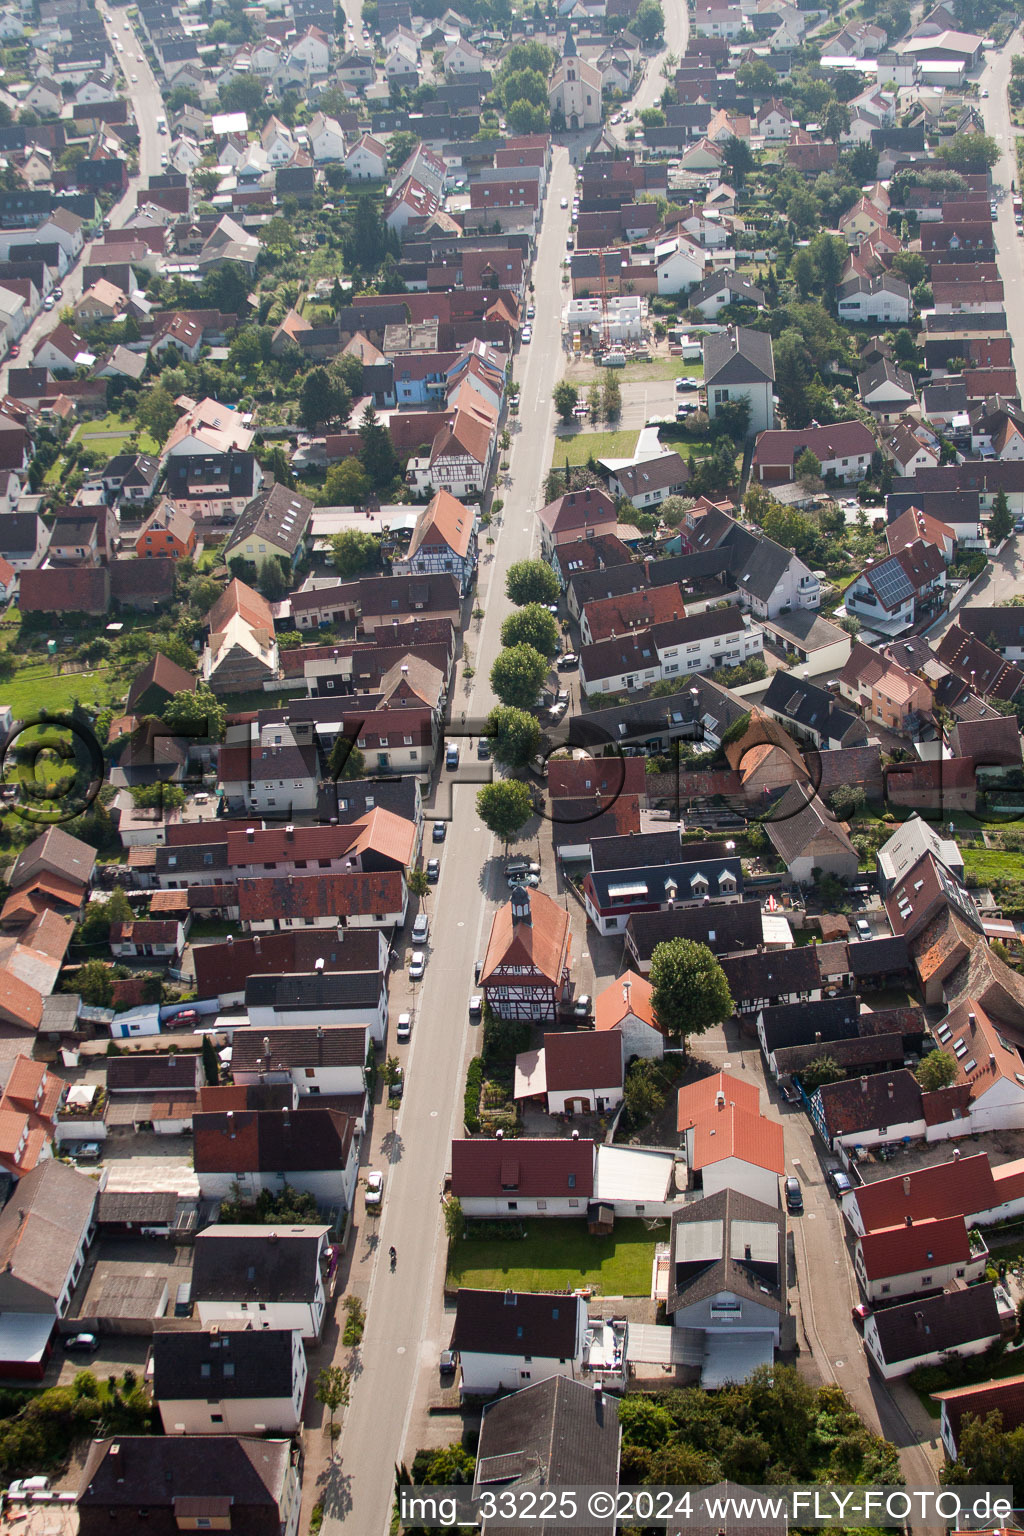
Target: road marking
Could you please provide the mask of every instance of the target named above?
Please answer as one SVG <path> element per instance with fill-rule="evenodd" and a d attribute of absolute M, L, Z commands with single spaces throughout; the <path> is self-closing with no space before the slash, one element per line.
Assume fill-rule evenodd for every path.
<path fill-rule="evenodd" d="M 438 1118 L 438 1110 L 434 1110 L 430 1112 L 430 1118 Z"/>
<path fill-rule="evenodd" d="M 400 1356 L 406 1353 L 406 1346 L 398 1346 L 396 1352 Z"/>

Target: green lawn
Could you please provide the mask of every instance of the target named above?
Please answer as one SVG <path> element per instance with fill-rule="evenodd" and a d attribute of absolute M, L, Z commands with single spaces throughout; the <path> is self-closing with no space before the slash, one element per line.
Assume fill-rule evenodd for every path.
<path fill-rule="evenodd" d="M 667 1240 L 669 1229 L 667 1220 L 653 1234 L 641 1220 L 618 1221 L 611 1236 L 590 1236 L 583 1220 L 538 1219 L 524 1222 L 525 1237 L 459 1241 L 450 1256 L 447 1283 L 450 1288 L 507 1289 L 541 1291 L 591 1287 L 608 1296 L 649 1296 L 655 1239 Z"/>
<path fill-rule="evenodd" d="M 34 661 L 29 665 L 19 667 L 13 679 L 7 682 L 0 682 L 0 702 L 10 706 L 16 718 L 24 719 L 42 708 L 53 711 L 70 708 L 76 698 L 85 703 L 112 703 L 122 692 L 114 683 L 114 675 L 109 668 L 91 669 L 87 672 L 69 672 L 58 676 L 55 661 Z"/>
<path fill-rule="evenodd" d="M 595 459 L 603 457 L 630 458 L 635 450 L 639 434 L 638 430 L 621 430 L 592 432 L 585 431 L 569 437 L 557 438 L 551 467 L 558 469 L 564 468 L 567 458 L 571 466 L 585 465 L 592 454 Z"/>
<path fill-rule="evenodd" d="M 685 363 L 681 357 L 657 357 L 648 362 L 627 362 L 625 367 L 609 370 L 603 367 L 592 368 L 583 363 L 579 374 L 572 365 L 566 375 L 574 385 L 588 385 L 594 382 L 600 382 L 611 372 L 623 382 L 646 382 L 670 380 L 684 376 L 700 379 L 703 375 L 702 363 Z"/>
<path fill-rule="evenodd" d="M 80 441 L 94 450 L 108 452 L 111 456 L 123 451 L 134 429 L 134 423 L 112 413 L 102 418 L 80 424 L 72 436 L 72 441 Z M 138 432 L 137 447 L 139 452 L 154 455 L 159 453 L 159 445 L 145 428 Z"/>
<path fill-rule="evenodd" d="M 1022 855 L 1007 851 L 976 847 L 966 843 L 961 846 L 967 874 L 973 875 L 984 884 L 988 884 L 997 879 L 1019 877 L 1022 869 Z"/>

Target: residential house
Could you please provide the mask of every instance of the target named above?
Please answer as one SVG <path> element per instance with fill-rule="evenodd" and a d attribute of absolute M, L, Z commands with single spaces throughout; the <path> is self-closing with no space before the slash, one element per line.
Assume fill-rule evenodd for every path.
<path fill-rule="evenodd" d="M 689 477 L 689 467 L 677 452 L 671 451 L 628 464 L 618 464 L 610 473 L 609 488 L 614 496 L 629 500 L 638 511 L 650 511 L 670 496 L 683 494 Z"/>
<path fill-rule="evenodd" d="M 534 1100 L 544 1104 L 549 1114 L 572 1116 L 576 1113 L 601 1115 L 615 1110 L 623 1099 L 624 1063 L 622 1035 L 606 1032 L 564 1032 L 545 1034 L 542 1047 L 516 1056 L 514 1097 L 517 1101 Z"/>
<path fill-rule="evenodd" d="M 678 1210 L 672 1218 L 666 1312 L 675 1327 L 696 1331 L 700 1346 L 700 1384 L 706 1391 L 747 1379 L 758 1367 L 772 1364 L 786 1317 L 784 1219 L 775 1202 L 770 1206 L 728 1187 Z"/>
<path fill-rule="evenodd" d="M 503 1291 L 461 1289 L 457 1296 L 452 1348 L 458 1352 L 461 1368 L 461 1394 L 488 1398 L 556 1376 L 582 1378 L 587 1344 L 588 1306 L 581 1296 Z"/>
<path fill-rule="evenodd" d="M 393 575 L 435 575 L 450 573 L 458 580 L 461 595 L 465 596 L 471 584 L 478 558 L 475 509 L 464 505 L 444 489 L 437 491 L 428 506 L 419 513 L 408 548 L 403 555 L 392 562 Z"/>
<path fill-rule="evenodd" d="M 358 1173 L 359 1133 L 353 1118 L 334 1109 L 317 1107 L 294 1113 L 289 1109 L 196 1114 L 193 1119 L 194 1165 L 203 1198 L 227 1198 L 236 1188 L 244 1199 L 255 1200 L 265 1191 L 278 1195 L 287 1187 L 311 1194 L 325 1211 L 332 1207 L 351 1208 Z"/>
<path fill-rule="evenodd" d="M 775 376 L 771 339 L 767 334 L 733 326 L 721 334 L 706 336 L 704 343 L 704 372 L 708 413 L 713 421 L 723 405 L 744 401 L 749 409 L 747 435 L 752 437 L 774 426 L 773 391 Z"/>
<path fill-rule="evenodd" d="M 943 1445 L 950 1461 L 957 1460 L 962 1430 L 968 1417 L 981 1421 L 987 1420 L 992 1413 L 999 1413 L 1003 1432 L 1008 1433 L 1018 1429 L 1024 1420 L 1024 1378 L 1020 1375 L 946 1390 L 931 1394 L 933 1400 L 940 1404 L 940 1432 Z"/>
<path fill-rule="evenodd" d="M 692 289 L 688 295 L 688 307 L 699 311 L 705 319 L 714 320 L 725 306 L 748 304 L 760 309 L 764 308 L 766 300 L 764 291 L 747 278 L 728 271 L 719 271 Z"/>
<path fill-rule="evenodd" d="M 830 1151 L 922 1138 L 925 1131 L 925 1113 L 921 1088 L 912 1071 L 901 1069 L 822 1085 L 811 1097 L 810 1111 L 812 1122 Z"/>
<path fill-rule="evenodd" d="M 197 535 L 195 524 L 185 511 L 180 510 L 165 496 L 157 508 L 152 512 L 143 524 L 135 541 L 135 554 L 139 559 L 162 558 L 177 560 L 191 559 L 196 549 Z"/>
<path fill-rule="evenodd" d="M 885 898 L 907 876 L 925 854 L 931 854 L 948 872 L 959 880 L 964 878 L 964 860 L 954 839 L 942 837 L 941 832 L 917 815 L 901 823 L 876 853 L 876 866 L 879 892 Z"/>
<path fill-rule="evenodd" d="M 931 690 L 923 680 L 876 650 L 857 640 L 852 647 L 850 657 L 839 676 L 839 691 L 841 696 L 860 709 L 867 720 L 901 734 L 914 730 L 922 719 L 930 715 L 932 700 Z"/>
<path fill-rule="evenodd" d="M 17 1197 L 0 1212 L 0 1300 L 4 1322 L 0 1332 L 0 1364 L 7 1377 L 39 1381 L 43 1376 L 56 1321 L 66 1315 L 73 1292 L 84 1269 L 86 1254 L 94 1232 L 94 1209 L 99 1188 L 95 1181 L 56 1159 L 47 1158 L 18 1180 Z"/>
<path fill-rule="evenodd" d="M 307 534 L 314 504 L 310 499 L 278 482 L 254 498 L 239 519 L 225 547 L 225 557 L 241 556 L 259 567 L 267 558 L 277 558 L 289 568 L 294 568 L 305 551 Z"/>
<path fill-rule="evenodd" d="M 568 912 L 544 893 L 521 886 L 494 915 L 479 980 L 489 1007 L 500 1018 L 540 1022 L 555 1022 L 560 1004 L 571 995 L 571 932 Z"/>
<path fill-rule="evenodd" d="M 994 1290 L 991 1285 L 977 1285 L 929 1297 L 916 1297 L 911 1301 L 873 1312 L 864 1322 L 864 1348 L 885 1381 L 910 1374 L 918 1367 L 940 1363 L 952 1353 L 962 1358 L 981 1353 L 1002 1339 L 1002 1324 Z"/>
<path fill-rule="evenodd" d="M 990 1256 L 985 1240 L 977 1229 L 968 1229 L 961 1215 L 860 1235 L 855 1239 L 853 1257 L 854 1270 L 866 1302 L 885 1305 L 897 1298 L 937 1291 L 959 1289 L 959 1283 L 970 1285 L 982 1279 Z"/>
<path fill-rule="evenodd" d="M 898 419 L 901 414 L 916 405 L 917 398 L 912 377 L 886 358 L 857 375 L 857 388 L 861 404 L 870 410 L 879 421 L 887 423 Z"/>
<path fill-rule="evenodd" d="M 330 1263 L 329 1226 L 280 1227 L 214 1224 L 195 1235 L 191 1301 L 204 1328 L 230 1320 L 247 1321 L 260 1328 L 299 1331 L 306 1343 L 320 1339 L 327 1302 L 326 1284 Z M 304 1122 L 305 1112 L 296 1112 Z"/>
<path fill-rule="evenodd" d="M 152 1347 L 152 1392 L 159 1409 L 165 1435 L 294 1435 L 300 1430 L 309 1370 L 299 1330 L 257 1328 L 219 1324 L 199 1331 L 154 1331 Z"/>
<path fill-rule="evenodd" d="M 584 490 L 566 492 L 540 509 L 537 515 L 540 523 L 541 545 L 544 558 L 550 561 L 556 549 L 583 540 L 595 539 L 615 534 L 618 527 L 616 508 L 611 496 L 598 487 L 589 487 Z"/>
<path fill-rule="evenodd" d="M 775 804 L 763 825 L 770 843 L 785 865 L 791 880 L 798 885 L 809 887 L 822 875 L 827 874 L 845 882 L 856 881 L 859 865 L 859 856 L 851 841 L 847 824 L 836 818 L 818 795 L 802 784 L 792 784 Z"/>
<path fill-rule="evenodd" d="M 264 682 L 278 676 L 279 662 L 273 615 L 269 606 L 259 594 L 236 579 L 232 581 L 218 599 L 206 618 L 209 636 L 201 658 L 201 674 L 205 683 L 215 692 L 233 693 L 262 687 Z"/>
<path fill-rule="evenodd" d="M 211 1522 L 207 1528 L 245 1531 L 248 1536 L 297 1536 L 301 1509 L 300 1467 L 288 1439 L 242 1438 L 232 1435 L 162 1436 L 122 1435 L 91 1441 L 75 1503 L 78 1536 L 95 1536 L 139 1524 L 139 1511 L 145 1511 L 145 1527 L 152 1530 L 204 1529 L 200 1521 Z"/>
<path fill-rule="evenodd" d="M 252 976 L 246 984 L 246 1005 L 250 1015 L 250 1029 L 236 1031 L 233 1038 L 232 1075 L 234 1082 L 245 1085 L 267 1082 L 291 1082 L 300 1095 L 362 1095 L 365 1091 L 365 1069 L 370 1021 L 341 1022 L 344 1012 L 327 1024 L 305 1025 L 294 1020 L 303 1010 L 283 1011 L 279 1021 L 288 1027 L 282 1028 L 264 1023 L 258 1015 L 268 1011 L 267 999 L 279 1003 L 294 985 L 300 1002 L 308 1002 L 309 985 L 314 979 L 323 986 L 328 998 L 334 992 L 347 1007 L 348 1019 L 359 1010 L 354 1000 L 362 993 L 380 990 L 383 979 L 380 973 L 317 972 L 312 975 Z M 373 1029 L 373 1038 L 383 1044 L 385 1030 Z M 324 1017 L 333 1017 L 325 1006 Z"/>
<path fill-rule="evenodd" d="M 719 955 L 719 961 L 725 973 L 737 1014 L 759 1013 L 763 1010 L 783 1004 L 807 1003 L 821 998 L 822 980 L 817 957 L 812 950 L 803 948 L 741 955 Z"/>
<path fill-rule="evenodd" d="M 525 1387 L 485 1406 L 480 1429 L 473 1493 L 477 1499 L 487 1490 L 533 1490 L 537 1477 L 546 1487 L 591 1485 L 614 1490 L 618 1487 L 620 1430 L 617 1399 L 596 1390 L 589 1379 L 574 1380 L 559 1374 Z M 594 1536 L 614 1536 L 613 1527 L 594 1524 Z"/>
<path fill-rule="evenodd" d="M 812 426 L 803 430 L 771 430 L 759 434 L 753 452 L 752 471 L 763 484 L 781 484 L 794 480 L 796 463 L 803 453 L 810 452 L 819 462 L 822 476 L 849 484 L 860 482 L 869 470 L 876 446 L 874 436 L 861 421 L 848 421 L 825 426 Z"/>
<path fill-rule="evenodd" d="M 321 877 L 245 878 L 238 881 L 238 908 L 242 924 L 252 933 L 306 926 L 335 928 L 341 926 L 396 928 L 404 924 L 407 908 L 407 893 L 403 876 L 397 871 L 372 873 L 340 873 Z"/>
<path fill-rule="evenodd" d="M 905 633 L 936 601 L 946 586 L 946 565 L 943 556 L 935 546 L 920 540 L 894 554 L 868 563 L 844 592 L 844 603 L 847 613 L 860 619 L 866 629 L 890 637 Z"/>
<path fill-rule="evenodd" d="M 606 986 L 594 999 L 594 1026 L 597 1033 L 614 1032 L 621 1036 L 623 1056 L 627 1062 L 634 1057 L 661 1059 L 664 1053 L 664 1033 L 658 1024 L 652 1001 L 652 988 L 648 978 L 630 969 Z"/>
<path fill-rule="evenodd" d="M 350 179 L 358 181 L 371 180 L 382 181 L 386 178 L 388 170 L 388 156 L 386 146 L 369 134 L 364 134 L 348 153 L 345 159 L 345 168 Z"/>
<path fill-rule="evenodd" d="M 782 1125 L 760 1115 L 757 1085 L 721 1072 L 679 1089 L 677 1097 L 677 1131 L 684 1149 L 690 1190 L 701 1190 L 705 1199 L 723 1190 L 736 1190 L 771 1207 L 778 1207 L 778 1180 L 785 1171 Z"/>
<path fill-rule="evenodd" d="M 867 740 L 868 733 L 863 723 L 856 715 L 840 707 L 830 690 L 777 671 L 759 705 L 763 713 L 780 724 L 797 740 L 808 741 L 821 751 L 859 745 Z"/>

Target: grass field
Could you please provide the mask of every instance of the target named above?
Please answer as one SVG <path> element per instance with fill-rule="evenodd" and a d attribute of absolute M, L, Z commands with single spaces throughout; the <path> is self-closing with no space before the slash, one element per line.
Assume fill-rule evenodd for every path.
<path fill-rule="evenodd" d="M 113 703 L 115 690 L 120 695 L 120 685 L 115 685 L 114 675 L 109 668 L 91 669 L 87 672 L 69 672 L 58 676 L 55 662 L 34 660 L 30 665 L 19 667 L 13 679 L 0 685 L 0 702 L 10 706 L 16 719 L 24 719 L 41 709 L 53 711 L 70 708 L 76 698 L 83 703 Z"/>
<path fill-rule="evenodd" d="M 624 368 L 610 370 L 622 382 L 646 382 L 670 380 L 684 376 L 699 379 L 703 376 L 702 363 L 687 363 L 676 357 L 657 357 L 648 362 L 627 362 Z M 600 382 L 608 375 L 609 369 L 593 366 L 588 359 L 582 359 L 578 365 L 570 361 L 566 376 L 576 386 Z"/>
<path fill-rule="evenodd" d="M 652 1260 L 656 1237 L 668 1238 L 668 1221 L 661 1224 L 660 1232 L 652 1233 L 642 1221 L 617 1221 L 614 1233 L 606 1237 L 590 1236 L 583 1221 L 538 1219 L 524 1224 L 526 1235 L 522 1238 L 459 1241 L 450 1257 L 447 1285 L 454 1287 L 540 1291 L 592 1286 L 606 1296 L 646 1296 L 650 1294 Z"/>
<path fill-rule="evenodd" d="M 557 437 L 551 467 L 563 469 L 567 458 L 571 466 L 584 465 L 592 454 L 596 458 L 607 457 L 628 458 L 634 453 L 639 434 L 638 430 L 628 430 L 589 432 L 585 431 L 565 438 Z"/>
<path fill-rule="evenodd" d="M 963 855 L 966 872 L 987 885 L 994 880 L 1019 877 L 1024 866 L 1022 855 L 1003 850 L 987 849 L 981 846 L 977 847 L 964 843 L 961 850 Z"/>
<path fill-rule="evenodd" d="M 72 441 L 81 441 L 91 448 L 114 454 L 122 451 L 133 431 L 133 423 L 115 414 L 109 414 L 102 418 L 82 423 L 72 436 Z M 141 429 L 138 434 L 137 445 L 139 452 L 154 455 L 158 454 L 160 446 L 146 429 Z"/>

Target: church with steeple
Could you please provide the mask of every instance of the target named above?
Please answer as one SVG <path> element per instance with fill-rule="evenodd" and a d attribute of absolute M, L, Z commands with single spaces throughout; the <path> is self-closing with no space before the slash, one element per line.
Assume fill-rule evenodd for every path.
<path fill-rule="evenodd" d="M 567 131 L 575 131 L 600 124 L 602 119 L 602 84 L 600 72 L 578 55 L 571 26 L 567 31 L 561 59 L 548 86 L 549 108 L 553 114 L 562 113 Z"/>

